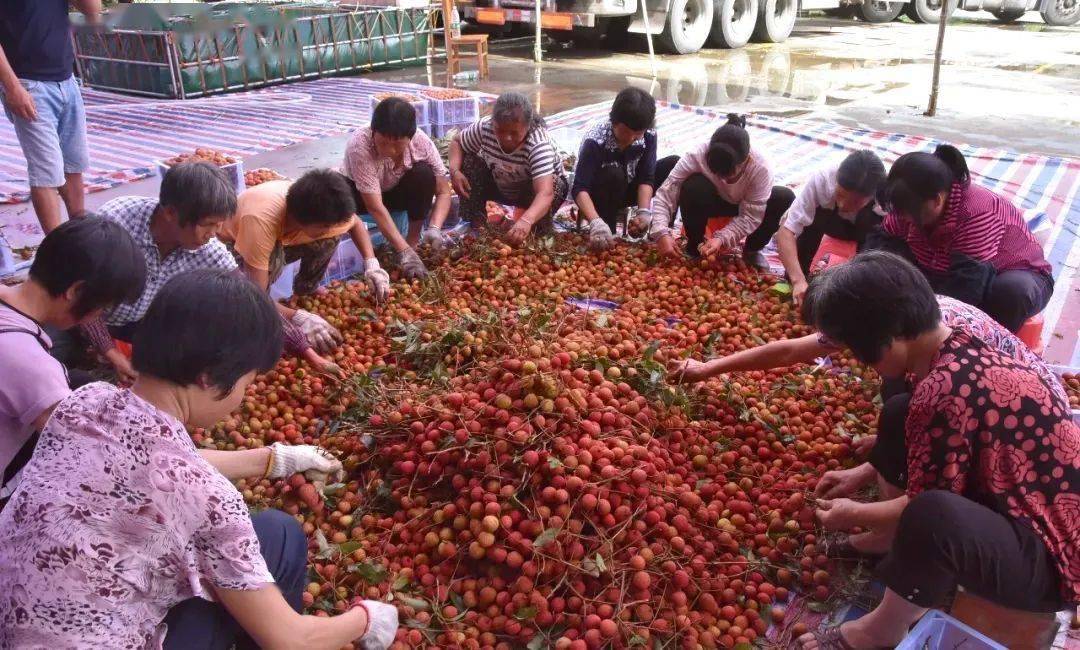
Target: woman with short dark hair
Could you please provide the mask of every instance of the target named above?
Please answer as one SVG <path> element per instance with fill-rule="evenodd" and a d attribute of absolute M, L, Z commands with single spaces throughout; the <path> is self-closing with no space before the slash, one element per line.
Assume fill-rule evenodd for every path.
<path fill-rule="evenodd" d="M 870 365 L 886 380 L 910 376 L 914 384 L 904 433 L 907 452 L 906 492 L 895 499 L 866 504 L 848 499 L 819 500 L 817 516 L 826 529 L 839 530 L 870 526 L 887 540 L 888 553 L 878 567 L 878 576 L 887 588 L 882 603 L 865 617 L 801 637 L 798 642 L 804 650 L 893 647 L 905 636 L 911 624 L 930 608 L 944 606 L 958 587 L 1008 608 L 1050 613 L 1080 602 L 1080 469 L 1080 427 L 1073 423 L 1067 399 L 1035 369 L 998 351 L 979 338 L 943 324 L 933 290 L 918 271 L 887 254 L 864 255 L 821 273 L 812 284 L 802 314 L 827 338 L 850 349 L 859 361 Z"/>
<path fill-rule="evenodd" d="M 611 246 L 620 210 L 632 207 L 647 211 L 651 203 L 657 152 L 657 136 L 654 126 L 656 107 L 654 98 L 642 89 L 628 87 L 619 92 L 613 103 L 608 117 L 588 127 L 580 145 L 571 194 L 585 219 L 589 223 L 590 247 L 600 250 Z"/>
<path fill-rule="evenodd" d="M 658 188 L 651 207 L 650 238 L 664 255 L 676 255 L 675 238 L 671 230 L 678 209 L 681 213 L 687 237 L 686 253 L 692 257 L 707 256 L 741 249 L 743 259 L 752 266 L 765 270 L 769 267 L 761 252 L 779 226 L 781 217 L 794 200 L 794 193 L 786 187 L 774 186 L 771 168 L 761 153 L 751 147 L 745 117 L 730 113 L 727 123 L 716 129 L 709 141 L 682 157 L 672 156 L 657 162 L 656 180 Z M 706 240 L 707 223 L 714 217 L 725 217 L 729 221 Z"/>
<path fill-rule="evenodd" d="M 792 286 L 792 295 L 796 304 L 800 303 L 807 290 L 811 263 L 825 235 L 840 240 L 854 242 L 858 251 L 862 248 L 867 237 L 883 220 L 874 200 L 886 177 L 884 165 L 878 156 L 869 150 L 860 150 L 850 154 L 836 166 L 835 164 L 815 172 L 800 189 L 794 202 L 786 213 L 776 234 L 776 244 L 780 257 Z"/>
<path fill-rule="evenodd" d="M 956 298 L 980 308 L 1015 333 L 1027 319 L 1043 310 L 1051 298 L 1054 288 L 1051 265 L 1045 259 L 1042 248 L 1026 224 L 1022 211 L 1001 196 L 973 182 L 963 155 L 956 147 L 941 145 L 933 153 L 917 152 L 902 155 L 892 167 L 882 193 L 882 204 L 889 212 L 882 225 L 881 233 L 870 237 L 867 246 L 895 252 L 914 262 L 930 281 L 936 292 Z"/>
<path fill-rule="evenodd" d="M 416 111 L 412 104 L 399 97 L 389 97 L 379 102 L 373 111 L 370 126 L 358 129 L 350 138 L 346 148 L 342 170 L 352 186 L 357 207 L 366 212 L 368 227 L 375 227 L 389 246 L 397 252 L 403 272 L 408 279 L 426 277 L 427 269 L 414 248 L 422 241 L 438 248 L 446 243 L 440 228 L 448 215 L 451 202 L 451 194 L 446 171 L 437 148 L 427 134 L 417 128 Z M 407 222 L 396 223 L 390 210 L 406 212 Z"/>
<path fill-rule="evenodd" d="M 536 226 L 543 232 L 552 232 L 554 215 L 566 199 L 569 187 L 560 156 L 547 131 L 543 120 L 526 97 L 520 93 L 510 92 L 498 96 L 491 115 L 476 122 L 454 137 L 450 144 L 449 163 L 452 186 L 461 198 L 460 209 L 462 218 L 476 228 L 486 225 L 486 204 L 488 200 L 525 209 L 506 233 L 507 242 L 515 246 L 520 246 Z"/>
<path fill-rule="evenodd" d="M 70 382 L 65 366 L 49 355 L 53 345 L 45 327 L 63 330 L 97 318 L 103 311 L 123 302 L 135 300 L 142 294 L 146 276 L 146 264 L 133 239 L 121 226 L 101 217 L 88 216 L 63 223 L 47 235 L 39 246 L 25 282 L 14 286 L 0 286 L 0 365 L 6 377 L 0 386 L 0 508 L 5 503 L 17 483 L 17 474 L 28 461 L 35 445 L 37 432 L 41 431 L 56 404 L 69 394 L 69 385 L 80 385 L 86 381 Z"/>
<path fill-rule="evenodd" d="M 284 345 L 281 321 L 270 299 L 249 281 L 230 272 L 202 270 L 176 275 L 156 296 L 136 333 L 133 363 L 140 376 L 130 390 L 98 382 L 78 389 L 56 407 L 16 490 L 0 519 L 0 629 L 6 644 L 15 647 L 95 648 L 146 647 L 185 648 L 273 647 L 338 648 L 359 639 L 362 648 L 387 648 L 397 631 L 397 612 L 392 605 L 365 600 L 333 619 L 299 615 L 307 571 L 307 542 L 296 519 L 271 509 L 252 516 L 231 480 L 260 474 L 279 477 L 306 469 L 287 448 L 199 454 L 185 427 L 211 425 L 237 408 L 256 373 L 273 367 Z"/>

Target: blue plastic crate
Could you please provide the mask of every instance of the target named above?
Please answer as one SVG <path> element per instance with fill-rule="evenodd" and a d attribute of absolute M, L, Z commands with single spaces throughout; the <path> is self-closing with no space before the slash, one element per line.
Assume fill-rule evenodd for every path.
<path fill-rule="evenodd" d="M 937 610 L 932 610 L 926 614 L 898 646 L 895 650 L 1008 650 L 1005 646 L 1001 645 L 967 625 Z"/>

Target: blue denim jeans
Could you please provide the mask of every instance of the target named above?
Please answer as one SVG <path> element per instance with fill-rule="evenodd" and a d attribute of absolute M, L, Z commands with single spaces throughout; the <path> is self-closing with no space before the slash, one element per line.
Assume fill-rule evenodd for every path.
<path fill-rule="evenodd" d="M 30 121 L 12 113 L 5 104 L 5 111 L 12 124 L 27 162 L 29 187 L 54 188 L 65 185 L 65 174 L 84 173 L 89 167 L 86 132 L 85 110 L 79 86 L 73 75 L 64 82 L 20 80 L 33 99 L 37 113 L 37 119 Z"/>

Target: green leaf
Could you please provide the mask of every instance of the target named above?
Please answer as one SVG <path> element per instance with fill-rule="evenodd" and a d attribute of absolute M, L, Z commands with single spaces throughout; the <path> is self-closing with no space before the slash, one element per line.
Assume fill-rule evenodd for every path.
<path fill-rule="evenodd" d="M 550 647 L 549 639 L 545 634 L 538 632 L 529 642 L 526 646 L 526 650 L 543 650 L 546 648 Z"/>
<path fill-rule="evenodd" d="M 360 575 L 362 579 L 372 585 L 380 583 L 387 578 L 387 570 L 383 565 L 370 562 L 362 562 L 353 565 L 350 570 Z"/>
<path fill-rule="evenodd" d="M 556 539 L 559 529 L 555 528 L 548 528 L 538 535 L 533 543 L 534 547 L 541 548 L 552 542 Z"/>
<path fill-rule="evenodd" d="M 405 627 L 418 629 L 422 630 L 426 630 L 430 629 L 429 624 L 418 620 L 414 618 L 406 619 L 403 624 Z"/>
<path fill-rule="evenodd" d="M 601 573 L 607 573 L 607 568 L 602 556 L 598 552 L 595 557 L 595 562 L 598 569 Z"/>
<path fill-rule="evenodd" d="M 548 463 L 550 468 L 555 469 L 562 466 L 563 464 L 561 460 L 554 457 L 548 458 Z"/>
<path fill-rule="evenodd" d="M 810 601 L 807 605 L 807 609 L 813 612 L 822 614 L 832 611 L 833 607 L 825 602 L 814 601 Z"/>
<path fill-rule="evenodd" d="M 526 606 L 517 610 L 514 615 L 518 620 L 531 620 L 535 618 L 538 612 L 537 608 L 534 606 Z"/>
<path fill-rule="evenodd" d="M 430 605 L 426 600 L 409 596 L 405 596 L 398 594 L 397 598 L 401 603 L 418 611 L 430 611 L 431 607 Z"/>
<path fill-rule="evenodd" d="M 316 529 L 315 534 L 315 539 L 319 550 L 315 557 L 319 559 L 330 559 L 333 555 L 333 549 L 329 544 L 325 536 L 321 530 Z"/>
<path fill-rule="evenodd" d="M 752 644 L 748 642 L 742 642 L 734 645 L 733 650 L 753 650 Z"/>
<path fill-rule="evenodd" d="M 399 591 L 403 589 L 409 585 L 411 581 L 406 575 L 399 574 L 392 584 L 391 587 L 391 591 Z"/>
<path fill-rule="evenodd" d="M 660 340 L 652 340 L 643 352 L 642 357 L 646 360 L 653 360 L 655 353 L 659 350 L 660 344 Z"/>
<path fill-rule="evenodd" d="M 783 296 L 790 296 L 792 293 L 792 287 L 789 283 L 785 282 L 778 282 L 769 289 L 774 295 Z"/>
<path fill-rule="evenodd" d="M 348 555 L 363 547 L 359 541 L 351 540 L 338 545 L 337 550 L 343 555 Z"/>
<path fill-rule="evenodd" d="M 582 560 L 581 567 L 584 572 L 589 575 L 597 578 L 600 576 L 600 572 L 594 560 L 587 557 Z"/>
<path fill-rule="evenodd" d="M 628 639 L 628 647 L 646 646 L 647 642 L 644 638 L 635 634 Z"/>

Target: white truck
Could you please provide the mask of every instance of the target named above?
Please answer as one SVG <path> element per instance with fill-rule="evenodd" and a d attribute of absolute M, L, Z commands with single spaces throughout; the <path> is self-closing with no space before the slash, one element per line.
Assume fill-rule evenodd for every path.
<path fill-rule="evenodd" d="M 917 22 L 938 22 L 942 1 L 948 1 L 951 8 L 989 11 L 1001 22 L 1013 22 L 1029 11 L 1039 11 L 1046 23 L 1057 26 L 1074 24 L 1080 20 L 1080 0 L 909 0 L 902 2 L 887 2 L 883 0 L 764 0 L 640 0 L 645 2 L 650 32 L 667 52 L 679 54 L 694 53 L 707 45 L 726 48 L 739 48 L 751 40 L 769 43 L 782 42 L 791 34 L 798 12 L 816 10 L 845 11 L 868 22 L 890 22 L 904 12 Z M 486 25 L 535 24 L 539 18 L 542 28 L 552 33 L 590 40 L 605 37 L 611 42 L 619 41 L 628 33 L 645 34 L 645 23 L 638 0 L 541 0 L 541 10 L 538 18 L 535 0 L 456 0 L 465 20 Z"/>

